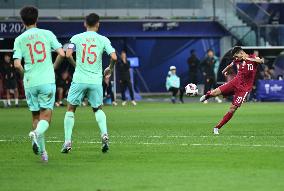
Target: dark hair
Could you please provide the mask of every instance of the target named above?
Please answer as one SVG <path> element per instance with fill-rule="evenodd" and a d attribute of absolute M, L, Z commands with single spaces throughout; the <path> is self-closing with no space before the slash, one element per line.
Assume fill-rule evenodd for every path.
<path fill-rule="evenodd" d="M 85 21 L 88 26 L 91 27 L 95 26 L 99 21 L 100 18 L 99 17 L 96 13 L 90 13 L 90 14 L 86 16 Z"/>
<path fill-rule="evenodd" d="M 4 55 L 4 57 L 8 56 L 11 57 L 11 53 L 6 52 Z"/>
<path fill-rule="evenodd" d="M 232 57 L 236 54 L 240 52 L 240 51 L 244 51 L 243 50 L 240 46 L 236 46 L 232 48 L 231 53 Z"/>
<path fill-rule="evenodd" d="M 28 26 L 32 25 L 36 23 L 38 18 L 38 9 L 36 7 L 32 6 L 26 6 L 21 9 L 20 14 L 22 20 L 25 25 Z"/>
<path fill-rule="evenodd" d="M 212 52 L 214 53 L 213 48 L 212 50 L 211 48 L 207 50 L 207 53 Z"/>

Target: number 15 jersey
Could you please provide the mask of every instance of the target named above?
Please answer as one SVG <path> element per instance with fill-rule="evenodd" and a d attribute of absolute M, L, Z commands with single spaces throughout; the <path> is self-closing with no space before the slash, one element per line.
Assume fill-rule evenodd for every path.
<path fill-rule="evenodd" d="M 24 87 L 28 88 L 40 85 L 45 84 L 55 83 L 55 77 L 51 51 L 63 47 L 58 41 L 55 35 L 51 31 L 37 28 L 32 28 L 27 30 L 22 34 L 15 39 L 13 52 L 14 50 L 13 59 L 20 59 L 24 58 L 25 63 L 24 68 Z"/>
<path fill-rule="evenodd" d="M 116 51 L 111 45 L 111 43 L 108 38 L 97 33 L 93 31 L 88 31 L 76 35 L 71 38 L 70 42 L 75 45 L 76 49 L 76 68 L 73 77 L 73 82 L 77 83 L 96 84 L 102 84 L 102 56 L 105 51 L 109 55 Z"/>

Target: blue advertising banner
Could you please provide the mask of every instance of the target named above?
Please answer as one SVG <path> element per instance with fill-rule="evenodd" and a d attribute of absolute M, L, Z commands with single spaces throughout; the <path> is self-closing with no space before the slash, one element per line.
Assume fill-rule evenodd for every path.
<path fill-rule="evenodd" d="M 182 21 L 178 22 L 164 21 L 101 21 L 101 25 L 99 33 L 106 36 L 111 37 L 194 37 L 219 38 L 230 34 L 217 22 L 213 21 Z M 74 35 L 85 31 L 83 21 L 42 21 L 37 23 L 39 28 L 47 29 L 53 31 L 58 38 L 68 38 Z M 12 22 L 10 21 L 0 21 L 0 38 L 14 38 L 24 32 L 25 28 L 21 22 L 17 21 Z"/>
<path fill-rule="evenodd" d="M 284 81 L 282 80 L 258 80 L 257 93 L 257 99 L 260 101 L 284 101 Z"/>

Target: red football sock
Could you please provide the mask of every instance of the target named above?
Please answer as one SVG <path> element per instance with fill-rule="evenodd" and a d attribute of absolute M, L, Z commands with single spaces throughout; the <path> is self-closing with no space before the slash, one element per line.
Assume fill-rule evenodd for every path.
<path fill-rule="evenodd" d="M 232 117 L 234 113 L 230 112 L 229 111 L 226 115 L 225 114 L 223 118 L 216 127 L 217 128 L 219 129 L 227 123 Z"/>

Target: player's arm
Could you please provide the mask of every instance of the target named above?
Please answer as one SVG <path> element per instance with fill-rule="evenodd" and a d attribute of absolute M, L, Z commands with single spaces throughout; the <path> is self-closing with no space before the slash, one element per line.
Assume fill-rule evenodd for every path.
<path fill-rule="evenodd" d="M 56 50 L 57 54 L 58 54 L 54 63 L 54 69 L 57 69 L 64 59 L 65 57 L 65 53 L 63 49 L 61 48 L 60 48 Z"/>
<path fill-rule="evenodd" d="M 73 54 L 75 46 L 74 44 L 70 43 L 68 46 L 67 50 L 66 51 L 66 57 L 70 64 L 74 66 L 75 68 L 76 66 L 76 61 L 74 59 L 72 54 Z"/>
<path fill-rule="evenodd" d="M 15 59 L 14 62 L 14 66 L 16 70 L 20 73 L 21 79 L 24 75 L 24 69 L 22 65 L 21 64 L 21 59 Z"/>
<path fill-rule="evenodd" d="M 260 57 L 252 58 L 248 58 L 250 57 L 244 59 L 246 60 L 258 63 L 259 64 L 263 64 L 264 62 L 264 58 L 258 58 Z"/>
<path fill-rule="evenodd" d="M 24 69 L 22 65 L 21 66 L 21 61 L 23 56 L 22 55 L 22 51 L 20 45 L 20 43 L 17 37 L 14 43 L 14 49 L 13 47 L 14 54 L 13 52 L 14 65 L 15 69 L 19 72 L 21 77 L 25 76 L 24 75 Z"/>
<path fill-rule="evenodd" d="M 114 67 L 114 66 L 117 62 L 117 56 L 115 52 L 113 52 L 110 54 L 111 60 L 110 59 L 110 64 L 104 71 L 104 76 L 108 77 L 112 74 Z"/>
<path fill-rule="evenodd" d="M 227 72 L 232 66 L 233 68 L 233 62 L 227 66 L 222 70 L 222 74 L 226 76 L 227 76 Z"/>
<path fill-rule="evenodd" d="M 104 38 L 104 50 L 111 58 L 110 65 L 106 68 L 104 72 L 104 76 L 110 76 L 112 73 L 114 66 L 117 62 L 117 56 L 115 50 L 112 46 L 110 40 L 108 38 Z"/>
<path fill-rule="evenodd" d="M 58 54 L 54 63 L 54 69 L 57 69 L 64 59 L 65 55 L 65 53 L 62 47 L 62 45 L 58 40 L 56 36 L 55 36 L 53 32 L 49 31 L 46 31 L 46 35 L 47 33 L 49 40 L 50 38 L 50 44 L 52 49 L 56 51 L 57 53 Z"/>

